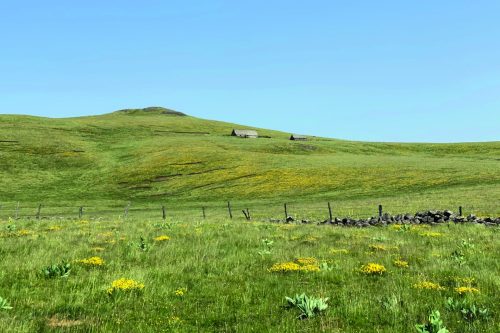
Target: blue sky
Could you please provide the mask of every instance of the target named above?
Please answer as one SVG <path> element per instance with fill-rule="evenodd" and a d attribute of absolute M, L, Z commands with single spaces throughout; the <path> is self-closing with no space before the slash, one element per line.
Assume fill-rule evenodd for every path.
<path fill-rule="evenodd" d="M 179 110 L 195 116 L 293 132 L 348 139 L 375 141 L 448 142 L 500 140 L 500 1 L 426 1 L 177 1 L 19 1 L 0 1 L 0 113 L 10 113 L 62 117 L 104 113 L 123 108 L 162 106 Z"/>

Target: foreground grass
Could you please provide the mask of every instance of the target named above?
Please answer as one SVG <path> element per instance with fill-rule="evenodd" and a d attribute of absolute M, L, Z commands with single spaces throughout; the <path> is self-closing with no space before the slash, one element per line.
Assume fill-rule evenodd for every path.
<path fill-rule="evenodd" d="M 500 245 L 497 228 L 486 228 L 481 225 L 443 225 L 432 227 L 352 229 L 310 225 L 284 225 L 214 219 L 203 221 L 185 219 L 166 223 L 140 218 L 127 220 L 57 221 L 0 221 L 0 296 L 8 300 L 13 309 L 0 311 L 0 332 L 64 331 L 71 332 L 237 332 L 319 332 L 412 332 L 415 324 L 423 323 L 431 310 L 439 310 L 446 325 L 451 332 L 499 332 L 500 326 L 498 291 L 500 286 L 498 256 Z M 299 321 L 297 311 L 284 309 L 285 297 L 304 292 L 314 297 L 330 297 L 329 307 L 320 317 Z M 458 299 L 466 298 L 480 307 L 489 309 L 489 317 L 471 322 L 464 321 L 458 313 L 445 309 L 447 297 Z M 318 272 L 301 272 L 279 273 L 268 271 L 273 264 L 314 257 L 329 267 Z M 71 262 L 73 268 L 68 278 L 45 279 L 39 275 L 41 268 L 64 260 Z M 113 281 L 123 277 L 145 284 L 142 291 L 109 296 L 107 290 Z M 367 276 L 360 271 L 361 265 L 378 262 L 388 270 L 384 275 Z M 104 266 L 88 267 L 75 261 L 95 256 L 103 258 Z M 418 289 L 415 285 L 424 281 L 440 284 L 442 290 Z M 460 296 L 454 289 L 461 286 L 476 287 L 480 292 Z M 408 262 L 408 268 L 397 267 L 393 262 L 398 259 Z M 168 236 L 170 240 L 154 241 L 157 236 Z M 146 250 L 140 248 L 140 237 L 143 237 Z"/>

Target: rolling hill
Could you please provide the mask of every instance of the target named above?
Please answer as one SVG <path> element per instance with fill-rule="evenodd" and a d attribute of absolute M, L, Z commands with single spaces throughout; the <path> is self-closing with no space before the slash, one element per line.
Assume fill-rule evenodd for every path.
<path fill-rule="evenodd" d="M 303 143 L 288 140 L 290 133 L 258 129 L 260 135 L 269 138 L 243 139 L 229 136 L 233 128 L 253 128 L 245 126 L 196 118 L 169 109 L 153 108 L 123 110 L 99 116 L 57 119 L 15 115 L 0 115 L 0 203 L 11 209 L 17 202 L 33 206 L 40 202 L 50 206 L 92 205 L 96 207 L 117 207 L 128 201 L 145 205 L 155 205 L 164 201 L 176 206 L 191 205 L 217 205 L 229 199 L 247 203 L 274 203 L 287 201 L 316 202 L 334 201 L 337 206 L 348 208 L 372 205 L 380 200 L 400 210 L 439 205 L 443 206 L 460 204 L 485 214 L 500 214 L 500 142 L 447 144 L 368 143 L 313 137 Z"/>

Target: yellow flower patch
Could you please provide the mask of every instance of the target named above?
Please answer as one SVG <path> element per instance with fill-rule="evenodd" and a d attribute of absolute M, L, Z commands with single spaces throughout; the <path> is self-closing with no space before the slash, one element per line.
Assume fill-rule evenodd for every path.
<path fill-rule="evenodd" d="M 406 261 L 399 259 L 397 259 L 393 261 L 393 263 L 396 267 L 403 268 L 407 268 L 409 267 L 409 263 Z"/>
<path fill-rule="evenodd" d="M 170 240 L 170 237 L 165 235 L 161 235 L 161 236 L 156 237 L 155 236 L 154 241 L 159 242 L 166 241 Z"/>
<path fill-rule="evenodd" d="M 295 259 L 295 262 L 301 265 L 319 265 L 319 263 L 317 259 L 312 257 L 307 257 L 305 258 L 299 258 Z"/>
<path fill-rule="evenodd" d="M 31 231 L 26 229 L 22 229 L 17 232 L 17 236 L 26 236 L 31 235 L 34 233 Z"/>
<path fill-rule="evenodd" d="M 479 289 L 473 287 L 469 287 L 461 286 L 463 287 L 459 287 L 455 288 L 455 290 L 458 294 L 462 295 L 470 293 L 479 293 Z"/>
<path fill-rule="evenodd" d="M 369 248 L 373 251 L 385 251 L 389 250 L 383 245 L 375 244 L 377 245 L 370 245 Z"/>
<path fill-rule="evenodd" d="M 104 260 L 100 257 L 96 256 L 85 259 L 80 260 L 77 262 L 87 266 L 96 267 L 100 267 L 104 265 L 105 264 Z"/>
<path fill-rule="evenodd" d="M 363 273 L 367 275 L 382 275 L 386 272 L 386 268 L 383 265 L 375 263 L 370 263 L 363 265 L 360 270 Z"/>
<path fill-rule="evenodd" d="M 174 294 L 179 297 L 183 297 L 187 292 L 187 288 L 177 288 L 179 289 L 175 290 Z"/>
<path fill-rule="evenodd" d="M 441 291 L 447 289 L 443 287 L 440 284 L 427 281 L 423 281 L 413 285 L 413 287 L 417 289 L 432 290 L 436 290 Z"/>
<path fill-rule="evenodd" d="M 142 291 L 144 288 L 144 284 L 131 279 L 121 278 L 120 279 L 113 281 L 111 287 L 107 289 L 107 293 L 111 295 L 115 293 L 116 292 L 123 292 Z"/>
<path fill-rule="evenodd" d="M 319 263 L 316 258 L 299 258 L 292 262 L 277 263 L 267 270 L 270 272 L 277 272 L 281 273 L 298 272 L 316 272 L 320 271 Z"/>

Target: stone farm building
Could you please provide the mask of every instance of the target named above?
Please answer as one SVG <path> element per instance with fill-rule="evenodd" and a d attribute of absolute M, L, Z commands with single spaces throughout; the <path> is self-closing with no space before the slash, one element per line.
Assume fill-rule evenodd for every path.
<path fill-rule="evenodd" d="M 258 138 L 258 134 L 257 131 L 253 130 L 243 130 L 233 129 L 232 133 L 230 134 L 233 136 L 235 136 L 243 138 Z"/>
<path fill-rule="evenodd" d="M 292 134 L 290 138 L 290 140 L 297 141 L 306 141 L 308 137 L 301 135 Z"/>

